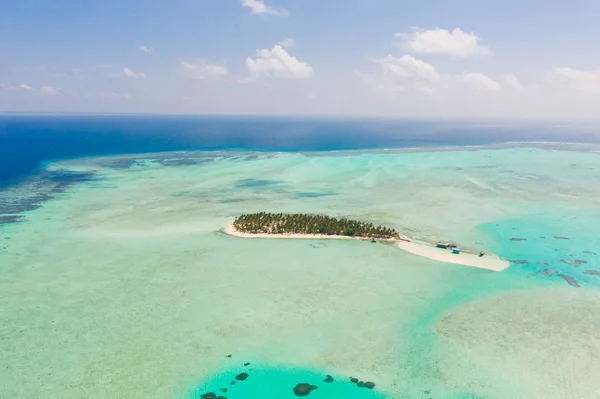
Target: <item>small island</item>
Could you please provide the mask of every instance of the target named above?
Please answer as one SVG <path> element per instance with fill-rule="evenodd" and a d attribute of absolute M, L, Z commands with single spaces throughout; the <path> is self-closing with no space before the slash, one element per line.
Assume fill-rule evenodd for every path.
<path fill-rule="evenodd" d="M 497 271 L 502 271 L 508 268 L 511 263 L 493 254 L 473 253 L 469 251 L 459 251 L 455 253 L 446 249 L 441 249 L 430 243 L 411 240 L 400 234 L 393 228 L 366 222 L 315 214 L 293 214 L 260 212 L 238 216 L 234 221 L 225 227 L 224 232 L 232 236 L 243 238 L 275 238 L 298 239 L 347 239 L 391 242 L 401 249 L 415 255 L 446 263 L 451 263 Z"/>
<path fill-rule="evenodd" d="M 395 229 L 383 226 L 376 226 L 370 223 L 342 218 L 338 219 L 334 217 L 312 214 L 290 214 L 262 212 L 258 213 L 241 215 L 234 220 L 233 226 L 238 232 L 250 234 L 273 234 L 280 235 L 287 234 L 333 236 L 355 238 L 400 239 L 402 238 Z"/>

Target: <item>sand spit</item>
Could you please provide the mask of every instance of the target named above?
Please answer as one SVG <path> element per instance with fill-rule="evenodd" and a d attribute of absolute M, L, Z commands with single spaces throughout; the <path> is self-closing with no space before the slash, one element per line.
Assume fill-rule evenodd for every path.
<path fill-rule="evenodd" d="M 454 254 L 448 250 L 435 247 L 426 243 L 418 242 L 398 242 L 397 246 L 405 251 L 416 255 L 443 262 L 456 264 L 473 267 L 481 268 L 498 272 L 506 270 L 510 266 L 509 262 L 495 255 L 486 253 L 483 257 L 474 254 L 462 252 L 459 254 Z"/>
<path fill-rule="evenodd" d="M 399 248 L 409 253 L 442 262 L 480 268 L 499 272 L 505 270 L 510 266 L 509 262 L 495 255 L 487 254 L 483 257 L 469 253 L 453 254 L 448 250 L 438 248 L 423 242 L 414 242 L 403 236 L 401 239 L 379 239 L 379 241 L 395 242 Z M 231 222 L 223 230 L 226 234 L 237 237 L 246 238 L 292 239 L 312 239 L 316 240 L 327 239 L 344 239 L 369 241 L 369 238 L 306 234 L 255 234 L 239 232 Z"/>

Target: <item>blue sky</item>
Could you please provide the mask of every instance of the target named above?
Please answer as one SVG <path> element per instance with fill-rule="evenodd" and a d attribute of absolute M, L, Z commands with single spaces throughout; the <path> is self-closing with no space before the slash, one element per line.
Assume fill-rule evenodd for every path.
<path fill-rule="evenodd" d="M 600 10 L 600 1 L 479 0 L 433 1 L 367 0 L 328 1 L 302 0 L 132 0 L 128 1 L 42 0 L 0 1 L 0 112 L 137 112 L 189 114 L 361 115 L 411 117 L 597 117 L 600 106 L 600 24 L 596 23 Z"/>

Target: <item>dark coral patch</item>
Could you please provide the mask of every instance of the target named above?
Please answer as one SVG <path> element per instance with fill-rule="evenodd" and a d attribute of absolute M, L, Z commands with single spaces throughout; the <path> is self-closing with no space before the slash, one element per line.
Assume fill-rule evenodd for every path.
<path fill-rule="evenodd" d="M 508 240 L 513 241 L 527 241 L 527 239 L 525 238 L 511 238 Z"/>
<path fill-rule="evenodd" d="M 580 260 L 576 259 L 575 260 L 567 259 L 562 259 L 561 262 L 565 263 L 572 266 L 577 267 L 581 265 L 581 264 L 585 264 L 588 262 L 584 260 Z"/>
<path fill-rule="evenodd" d="M 511 260 L 512 263 L 519 264 L 526 264 L 529 262 L 526 260 Z"/>
<path fill-rule="evenodd" d="M 239 381 L 243 381 L 247 379 L 249 375 L 248 374 L 248 373 L 243 372 L 245 373 L 241 373 L 236 376 L 235 379 Z"/>
<path fill-rule="evenodd" d="M 324 382 L 329 383 L 333 382 L 334 380 L 332 376 L 331 375 L 327 375 L 325 379 L 324 378 Z"/>
<path fill-rule="evenodd" d="M 306 383 L 298 383 L 293 389 L 294 394 L 299 397 L 308 396 L 312 390 L 314 390 L 318 388 L 317 386 Z"/>
<path fill-rule="evenodd" d="M 217 399 L 217 395 L 213 392 L 207 392 L 209 393 L 205 393 L 200 396 L 201 399 Z"/>
<path fill-rule="evenodd" d="M 375 387 L 375 383 L 371 382 L 372 381 L 368 381 L 366 382 L 365 383 L 365 387 L 369 389 L 373 389 Z"/>
<path fill-rule="evenodd" d="M 357 383 L 359 382 L 358 378 L 351 377 L 350 380 L 352 383 Z"/>
<path fill-rule="evenodd" d="M 583 274 L 588 275 L 595 275 L 600 276 L 600 271 L 596 270 L 587 270 L 583 272 Z"/>
<path fill-rule="evenodd" d="M 562 240 L 569 240 L 569 238 L 568 237 L 560 236 L 554 236 L 555 239 Z"/>
<path fill-rule="evenodd" d="M 570 285 L 576 288 L 580 288 L 580 286 L 576 279 L 570 276 L 563 274 L 558 274 L 558 276 L 562 278 Z"/>

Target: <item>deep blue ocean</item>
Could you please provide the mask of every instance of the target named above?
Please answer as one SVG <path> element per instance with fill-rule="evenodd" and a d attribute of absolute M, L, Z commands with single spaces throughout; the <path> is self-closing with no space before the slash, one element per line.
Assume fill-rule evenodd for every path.
<path fill-rule="evenodd" d="M 52 160 L 97 155 L 156 152 L 180 150 L 246 150 L 269 151 L 318 151 L 478 145 L 508 142 L 541 141 L 600 143 L 600 124 L 553 122 L 517 122 L 446 120 L 343 119 L 325 118 L 225 117 L 126 115 L 0 115 L 0 187 L 17 182 L 34 172 L 44 163 Z"/>

